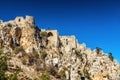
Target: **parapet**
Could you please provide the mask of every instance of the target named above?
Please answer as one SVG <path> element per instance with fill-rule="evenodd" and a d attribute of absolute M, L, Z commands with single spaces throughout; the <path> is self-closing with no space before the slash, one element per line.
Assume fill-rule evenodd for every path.
<path fill-rule="evenodd" d="M 21 25 L 23 24 L 24 26 L 25 20 L 24 18 L 20 16 L 21 17 L 16 17 L 14 21 L 15 21 L 16 24 Z"/>
<path fill-rule="evenodd" d="M 25 18 L 20 16 L 18 17 L 16 17 L 15 20 L 14 20 L 16 24 L 21 25 L 25 25 L 27 23 L 31 25 L 34 25 L 34 17 L 32 16 L 26 16 Z"/>
<path fill-rule="evenodd" d="M 77 41 L 74 35 L 72 36 L 60 36 L 60 39 L 63 45 L 66 46 L 70 46 L 72 48 L 76 48 L 77 46 Z"/>
<path fill-rule="evenodd" d="M 25 20 L 27 20 L 25 21 L 31 24 L 35 24 L 34 19 L 34 17 L 32 16 L 26 16 Z"/>
<path fill-rule="evenodd" d="M 48 39 L 51 43 L 51 45 L 55 45 L 53 46 L 57 47 L 59 42 L 58 37 L 58 31 L 56 30 L 49 30 L 45 31 L 50 35 L 53 35 L 48 38 Z"/>
<path fill-rule="evenodd" d="M 57 39 L 58 35 L 59 35 L 57 30 L 48 30 L 45 32 L 50 33 L 52 33 L 54 37 L 55 36 Z"/>

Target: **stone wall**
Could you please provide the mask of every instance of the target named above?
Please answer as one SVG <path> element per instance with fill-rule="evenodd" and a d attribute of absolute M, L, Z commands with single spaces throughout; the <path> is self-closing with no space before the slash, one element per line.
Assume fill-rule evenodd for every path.
<path fill-rule="evenodd" d="M 65 51 L 68 52 L 74 48 L 77 48 L 77 42 L 75 36 L 60 36 L 60 40 L 63 46 L 64 49 L 65 47 Z"/>
<path fill-rule="evenodd" d="M 26 16 L 26 18 L 20 17 L 15 18 L 15 20 L 13 20 L 6 22 L 1 22 L 0 25 L 0 46 L 2 46 L 4 51 L 2 52 L 4 53 L 8 53 L 12 54 L 12 58 L 10 59 L 10 63 L 14 64 L 13 65 L 21 67 L 21 68 L 26 76 L 31 78 L 32 80 L 33 76 L 38 75 L 38 73 L 42 74 L 41 71 L 35 71 L 35 67 L 41 68 L 41 69 L 46 67 L 44 66 L 40 66 L 44 64 L 48 66 L 53 66 L 51 67 L 56 68 L 55 70 L 58 75 L 60 71 L 63 70 L 65 71 L 66 79 L 67 80 L 81 80 L 81 78 L 85 78 L 85 80 L 90 80 L 88 77 L 92 78 L 94 80 L 119 80 L 120 76 L 120 67 L 116 60 L 111 61 L 110 58 L 101 51 L 102 54 L 98 55 L 95 48 L 95 51 L 88 48 L 86 48 L 86 43 L 80 44 L 79 44 L 75 37 L 76 36 L 59 36 L 58 31 L 56 30 L 42 30 L 40 31 L 37 27 L 32 27 L 36 25 L 34 25 L 34 18 L 31 16 Z M 28 66 L 24 65 L 21 62 L 22 59 L 24 59 L 28 60 L 29 58 L 33 58 L 32 60 L 35 60 L 33 65 Z M 17 54 L 13 54 L 15 53 L 14 51 L 16 47 L 21 47 L 26 53 L 23 52 L 23 55 L 25 56 L 21 56 L 18 58 L 16 57 L 22 54 L 22 52 L 20 52 Z M 43 62 L 42 60 L 39 61 L 40 56 L 43 51 L 47 54 Z M 32 54 L 34 50 L 37 50 L 39 55 L 39 57 L 36 57 L 36 51 L 34 57 Z M 40 35 L 42 31 L 45 32 L 44 35 Z M 47 42 L 49 42 L 49 48 L 47 43 Z M 50 80 L 55 80 L 54 78 Z M 30 62 L 31 63 L 33 61 L 30 61 Z M 43 44 L 46 43 L 46 45 Z M 28 63 L 28 61 L 25 62 Z M 56 78 L 57 79 L 56 80 L 60 80 L 58 79 Z M 27 80 L 29 79 L 24 79 Z"/>
<path fill-rule="evenodd" d="M 20 16 L 18 17 L 16 17 L 14 21 L 16 21 L 14 22 L 22 27 L 30 25 L 34 25 L 34 17 L 30 16 L 26 16 L 25 18 Z"/>
<path fill-rule="evenodd" d="M 49 30 L 45 31 L 49 34 L 50 33 L 52 33 L 52 35 L 48 37 L 48 39 L 50 42 L 51 46 L 57 48 L 59 45 L 58 35 L 59 35 L 57 30 Z"/>

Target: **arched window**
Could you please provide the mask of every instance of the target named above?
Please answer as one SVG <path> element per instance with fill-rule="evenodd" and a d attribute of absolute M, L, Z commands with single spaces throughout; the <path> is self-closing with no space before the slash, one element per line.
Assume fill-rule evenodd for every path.
<path fill-rule="evenodd" d="M 48 33 L 48 37 L 53 36 L 53 34 L 54 33 L 50 32 Z"/>
<path fill-rule="evenodd" d="M 66 39 L 66 45 L 68 45 L 68 39 Z"/>
<path fill-rule="evenodd" d="M 81 77 L 81 80 L 85 80 L 85 77 Z"/>
<path fill-rule="evenodd" d="M 19 18 L 18 21 L 19 22 L 22 20 Z"/>

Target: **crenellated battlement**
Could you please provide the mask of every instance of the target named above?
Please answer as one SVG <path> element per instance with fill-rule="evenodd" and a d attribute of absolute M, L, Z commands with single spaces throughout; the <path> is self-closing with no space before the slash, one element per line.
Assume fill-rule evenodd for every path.
<path fill-rule="evenodd" d="M 34 17 L 32 16 L 26 16 L 25 18 L 21 16 L 17 17 L 16 17 L 14 21 L 15 21 L 15 23 L 19 25 L 23 25 L 27 24 L 34 25 L 35 21 L 34 23 Z"/>

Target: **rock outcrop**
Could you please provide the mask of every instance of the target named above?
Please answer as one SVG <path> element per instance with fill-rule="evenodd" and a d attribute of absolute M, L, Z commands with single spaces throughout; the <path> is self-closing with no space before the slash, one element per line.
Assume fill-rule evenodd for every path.
<path fill-rule="evenodd" d="M 2 54 L 8 54 L 10 58 L 7 61 L 8 68 L 5 74 L 7 78 L 9 78 L 15 73 L 17 73 L 17 76 L 18 80 L 38 80 L 36 79 L 45 80 L 120 80 L 120 66 L 118 62 L 114 59 L 112 55 L 108 55 L 103 52 L 99 47 L 94 50 L 87 48 L 85 43 L 81 44 L 78 43 L 76 38 L 74 37 L 76 36 L 59 36 L 59 34 L 57 30 L 43 30 L 38 28 L 35 24 L 34 18 L 31 16 L 26 16 L 26 18 L 21 17 L 17 17 L 13 20 L 6 22 L 0 21 L 0 45 L 3 52 Z"/>

